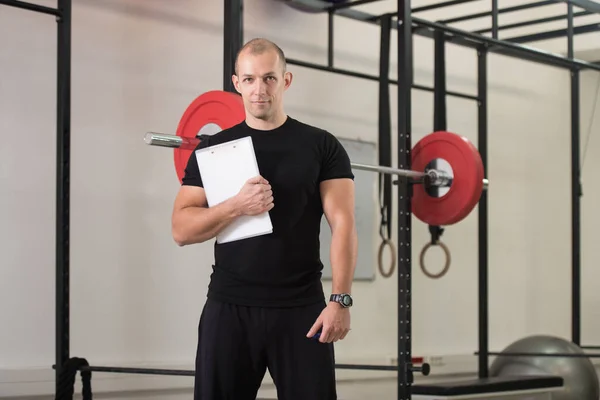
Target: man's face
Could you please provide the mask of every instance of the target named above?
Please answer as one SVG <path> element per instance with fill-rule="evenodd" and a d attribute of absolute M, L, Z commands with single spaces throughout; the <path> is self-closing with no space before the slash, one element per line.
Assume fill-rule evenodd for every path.
<path fill-rule="evenodd" d="M 263 120 L 269 120 L 283 110 L 283 94 L 287 89 L 291 83 L 292 77 L 290 72 L 284 73 L 276 51 L 269 50 L 259 54 L 253 54 L 248 51 L 243 52 L 238 59 L 238 74 L 233 76 L 233 83 L 237 90 L 241 95 L 247 112 L 255 118 Z"/>

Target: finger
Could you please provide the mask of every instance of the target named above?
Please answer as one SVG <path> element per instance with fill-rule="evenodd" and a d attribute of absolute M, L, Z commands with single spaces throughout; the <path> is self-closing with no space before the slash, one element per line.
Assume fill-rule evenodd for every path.
<path fill-rule="evenodd" d="M 351 329 L 346 329 L 341 336 L 340 339 L 341 340 L 345 339 L 345 338 L 349 332 L 350 330 Z"/>
<path fill-rule="evenodd" d="M 247 183 L 256 184 L 261 182 L 263 178 L 259 175 L 254 177 L 253 177 L 247 180 Z"/>
<path fill-rule="evenodd" d="M 306 336 L 309 337 L 309 338 L 314 336 L 318 331 L 321 328 L 322 324 L 320 320 L 318 319 L 317 319 L 308 332 Z"/>
<path fill-rule="evenodd" d="M 340 338 L 343 332 L 342 331 L 338 329 L 339 330 L 335 330 L 332 336 L 331 341 L 333 343 L 334 343 L 340 340 Z"/>
<path fill-rule="evenodd" d="M 331 328 L 327 327 L 324 326 L 322 330 L 321 337 L 320 335 L 319 341 L 322 343 L 330 343 L 331 337 Z"/>

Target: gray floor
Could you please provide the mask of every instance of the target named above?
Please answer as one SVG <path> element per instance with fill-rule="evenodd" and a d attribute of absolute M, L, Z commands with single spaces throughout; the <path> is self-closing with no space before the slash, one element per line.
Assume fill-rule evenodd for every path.
<path fill-rule="evenodd" d="M 383 379 L 374 379 L 354 381 L 348 381 L 338 382 L 338 396 L 340 400 L 379 400 L 396 399 L 396 379 Z M 115 400 L 192 400 L 192 392 L 189 390 L 167 391 L 158 391 L 154 391 L 127 393 L 94 393 L 94 399 Z M 277 400 L 276 391 L 272 385 L 267 385 L 259 391 L 258 399 L 263 400 Z M 54 400 L 54 397 L 44 397 L 28 398 L 28 400 Z M 81 400 L 80 394 L 75 393 L 74 399 Z M 23 398 L 5 399 L 8 400 L 23 400 Z"/>

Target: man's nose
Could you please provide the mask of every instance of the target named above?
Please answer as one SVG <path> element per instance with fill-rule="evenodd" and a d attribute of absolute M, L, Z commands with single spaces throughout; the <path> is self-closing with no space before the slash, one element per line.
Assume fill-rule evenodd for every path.
<path fill-rule="evenodd" d="M 255 85 L 255 89 L 257 93 L 261 94 L 266 93 L 267 86 L 266 82 L 263 81 L 259 79 L 257 79 Z"/>

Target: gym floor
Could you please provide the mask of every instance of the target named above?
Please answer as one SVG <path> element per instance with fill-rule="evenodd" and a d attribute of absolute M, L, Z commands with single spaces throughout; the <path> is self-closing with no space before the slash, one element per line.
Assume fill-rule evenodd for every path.
<path fill-rule="evenodd" d="M 368 398 L 379 400 L 397 400 L 396 387 L 397 381 L 393 378 L 382 378 L 378 379 L 358 380 L 352 381 L 350 380 L 338 382 L 338 398 L 341 400 L 363 400 Z M 113 393 L 94 393 L 94 399 L 119 400 L 191 400 L 194 394 L 189 390 L 184 390 L 178 390 L 162 391 L 156 390 L 145 392 Z M 277 396 L 275 388 L 271 385 L 266 385 L 258 392 L 258 400 L 276 400 Z M 29 398 L 27 400 L 55 400 L 50 396 L 39 396 L 41 397 Z M 471 376 L 455 377 L 455 379 L 471 379 Z M 76 392 L 73 399 L 81 399 L 81 395 Z M 425 378 L 429 382 L 435 381 L 434 377 Z M 4 400 L 23 400 L 23 398 L 10 398 Z M 446 376 L 443 380 L 446 381 L 452 379 Z M 421 380 L 416 378 L 416 384 Z"/>

